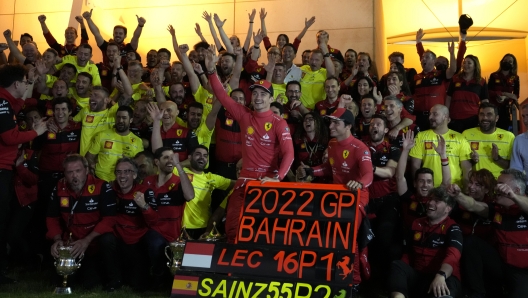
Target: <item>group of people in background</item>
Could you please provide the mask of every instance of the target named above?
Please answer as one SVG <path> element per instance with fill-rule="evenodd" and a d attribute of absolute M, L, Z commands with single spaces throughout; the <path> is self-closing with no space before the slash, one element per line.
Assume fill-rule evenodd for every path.
<path fill-rule="evenodd" d="M 201 40 L 193 46 L 178 43 L 177 27 L 167 26 L 167 39 L 172 38 L 173 49 L 151 49 L 143 58 L 137 51 L 146 20 L 138 15 L 136 27 L 127 43 L 128 27 L 114 26 L 112 39 L 105 41 L 89 10 L 76 18 L 82 31 L 79 44 L 77 29 L 69 26 L 64 32 L 65 43 L 61 45 L 48 29 L 45 14 L 37 17 L 49 48 L 39 50 L 30 33 L 24 33 L 16 44 L 10 30 L 3 31 L 6 42 L 0 44 L 0 285 L 17 282 L 6 275 L 13 266 L 35 271 L 35 265 L 49 264 L 61 245 L 72 245 L 73 257 L 85 256 L 76 275 L 78 283 L 89 289 L 102 284 L 107 291 L 116 291 L 125 283 L 138 292 L 154 287 L 169 289 L 172 277 L 165 264 L 164 247 L 179 238 L 184 226 L 189 239 L 202 240 L 216 225 L 234 244 L 247 181 L 258 180 L 262 183 L 284 181 L 343 185 L 354 192 L 361 189 L 359 221 L 364 228 L 359 230 L 353 277 L 354 296 L 361 292 L 360 285 L 370 279 L 380 283 L 389 297 L 526 297 L 528 293 L 528 199 L 527 195 L 528 133 L 513 135 L 512 107 L 517 107 L 524 125 L 528 127 L 528 105 L 519 106 L 520 84 L 516 56 L 506 53 L 499 62 L 499 69 L 485 79 L 477 56 L 466 54 L 466 28 L 461 28 L 457 53 L 454 42 L 449 43 L 445 57 L 423 48 L 421 28 L 416 35 L 416 50 L 422 69 L 405 68 L 403 53 L 390 53 L 390 72 L 379 76 L 369 53 L 352 49 L 340 50 L 329 45 L 330 33 L 319 29 L 309 51 L 297 52 L 306 33 L 315 23 L 315 17 L 305 19 L 304 28 L 293 40 L 281 33 L 273 45 L 266 31 L 266 9 L 249 13 L 246 37 L 228 36 L 223 27 L 226 21 L 217 14 L 202 13 L 214 40 L 206 40 L 197 22 L 195 30 Z M 87 41 L 93 37 L 104 59 L 92 62 L 93 47 Z M 299 54 L 302 65 L 293 63 Z M 253 26 L 260 19 L 260 30 Z"/>

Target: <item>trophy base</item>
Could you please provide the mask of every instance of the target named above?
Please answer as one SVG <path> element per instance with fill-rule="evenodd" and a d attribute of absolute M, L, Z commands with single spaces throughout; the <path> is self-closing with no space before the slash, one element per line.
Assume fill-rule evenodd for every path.
<path fill-rule="evenodd" d="M 69 287 L 56 287 L 54 293 L 55 294 L 65 295 L 72 294 L 71 288 Z"/>

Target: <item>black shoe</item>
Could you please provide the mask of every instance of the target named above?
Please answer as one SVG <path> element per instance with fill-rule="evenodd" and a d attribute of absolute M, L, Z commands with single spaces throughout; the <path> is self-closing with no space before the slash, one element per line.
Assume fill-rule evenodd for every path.
<path fill-rule="evenodd" d="M 4 275 L 0 275 L 0 285 L 14 284 L 17 283 L 17 280 L 7 277 Z"/>
<path fill-rule="evenodd" d="M 115 282 L 111 282 L 105 286 L 103 290 L 106 292 L 114 292 L 120 289 L 121 289 L 122 285 L 121 281 L 113 281 Z"/>

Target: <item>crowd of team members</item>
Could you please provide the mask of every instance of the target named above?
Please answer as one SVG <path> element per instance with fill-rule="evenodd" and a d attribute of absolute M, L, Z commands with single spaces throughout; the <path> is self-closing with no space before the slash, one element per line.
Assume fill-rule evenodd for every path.
<path fill-rule="evenodd" d="M 250 180 L 273 181 L 294 181 L 343 184 L 353 191 L 361 189 L 360 214 L 362 225 L 358 238 L 358 252 L 354 264 L 354 291 L 371 274 L 386 285 L 391 297 L 458 297 L 463 291 L 471 297 L 525 297 L 528 293 L 528 199 L 525 195 L 528 151 L 522 149 L 528 135 L 512 135 L 511 106 L 517 104 L 520 89 L 516 57 L 507 53 L 487 82 L 482 76 L 478 57 L 465 54 L 465 33 L 461 32 L 457 56 L 454 43 L 448 45 L 449 59 L 422 48 L 423 30 L 417 31 L 416 45 L 423 72 L 403 67 L 404 55 L 397 52 L 390 54 L 390 71 L 379 79 L 369 53 L 348 49 L 345 53 L 328 45 L 329 35 L 324 29 L 317 32 L 315 49 L 302 52 L 302 67 L 293 63 L 303 37 L 316 18 L 305 19 L 305 27 L 292 43 L 283 33 L 272 46 L 265 25 L 267 11 L 259 11 L 261 27 L 256 33 L 253 26 L 257 11 L 250 12 L 248 33 L 243 44 L 237 36 L 227 37 L 220 16 L 203 12 L 216 45 L 210 45 L 196 23 L 196 32 L 202 40 L 191 50 L 188 45 L 178 43 L 174 27 L 168 27 L 178 61 L 171 62 L 171 51 L 164 48 L 147 52 L 145 66 L 136 50 L 146 20 L 140 17 L 130 43 L 125 43 L 127 27 L 115 26 L 112 40 L 104 40 L 89 11 L 76 18 L 81 26 L 81 43 L 76 46 L 77 30 L 69 26 L 65 32 L 66 45 L 59 44 L 47 27 L 45 15 L 37 17 L 49 47 L 41 54 L 27 32 L 20 37 L 21 52 L 13 40 L 9 29 L 4 32 L 7 44 L 0 44 L 0 224 L 1 284 L 14 282 L 5 276 L 8 266 L 40 264 L 39 255 L 47 259 L 51 239 L 51 256 L 71 237 L 74 257 L 85 256 L 78 280 L 87 288 L 102 282 L 110 292 L 126 282 L 138 290 L 169 277 L 162 249 L 180 236 L 183 225 L 192 240 L 206 236 L 215 223 L 224 223 L 228 241 L 232 242 L 236 236 L 245 183 Z M 94 64 L 85 21 L 103 55 L 103 61 Z M 522 120 L 528 125 L 528 107 L 521 107 Z M 266 64 L 259 64 L 263 45 L 267 52 Z M 375 240 L 366 232 L 371 224 Z"/>

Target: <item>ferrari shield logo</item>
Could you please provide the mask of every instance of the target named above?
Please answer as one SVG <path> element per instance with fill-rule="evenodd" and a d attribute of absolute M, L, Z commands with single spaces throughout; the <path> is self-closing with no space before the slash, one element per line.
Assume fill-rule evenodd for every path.
<path fill-rule="evenodd" d="M 191 183 L 193 180 L 193 176 L 195 175 L 188 173 L 187 172 L 187 176 Z"/>
<path fill-rule="evenodd" d="M 168 188 L 169 191 L 173 189 L 172 188 L 176 185 L 173 183 L 172 182 Z"/>
<path fill-rule="evenodd" d="M 88 190 L 91 195 L 95 190 L 95 186 L 96 185 L 92 184 L 88 186 Z"/>
<path fill-rule="evenodd" d="M 497 137 L 499 140 L 502 140 L 503 136 L 503 134 L 498 134 Z"/>
<path fill-rule="evenodd" d="M 417 207 L 417 202 L 412 202 L 410 205 L 410 210 L 416 211 Z"/>
<path fill-rule="evenodd" d="M 349 155 L 349 151 L 348 150 L 344 150 L 343 153 L 343 158 L 346 159 Z"/>
<path fill-rule="evenodd" d="M 494 222 L 498 224 L 501 224 L 502 222 L 502 215 L 500 213 L 496 213 L 494 217 Z"/>
<path fill-rule="evenodd" d="M 471 142 L 470 146 L 472 150 L 478 150 L 479 148 L 479 142 Z"/>
<path fill-rule="evenodd" d="M 265 125 L 265 130 L 268 131 L 272 128 L 272 123 L 270 122 L 266 122 Z"/>
<path fill-rule="evenodd" d="M 183 131 L 182 129 L 177 129 L 176 134 L 177 132 L 177 136 L 181 136 Z"/>
<path fill-rule="evenodd" d="M 228 126 L 232 126 L 233 124 L 233 119 L 231 119 L 227 118 L 225 122 L 226 125 Z"/>
<path fill-rule="evenodd" d="M 422 235 L 422 233 L 420 232 L 416 232 L 414 235 L 414 239 L 415 241 L 419 241 L 421 239 Z"/>
<path fill-rule="evenodd" d="M 61 197 L 60 202 L 60 206 L 63 207 L 69 207 L 69 197 Z"/>

